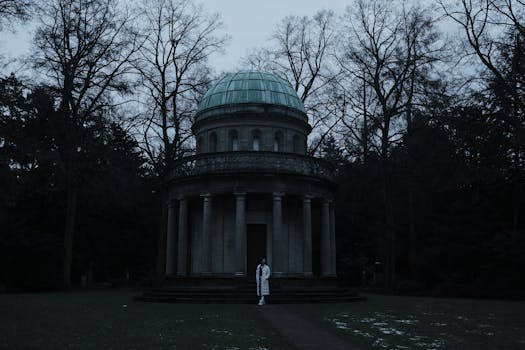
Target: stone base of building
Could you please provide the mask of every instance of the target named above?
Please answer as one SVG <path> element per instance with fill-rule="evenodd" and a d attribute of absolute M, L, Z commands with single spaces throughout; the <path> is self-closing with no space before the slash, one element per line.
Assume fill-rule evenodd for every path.
<path fill-rule="evenodd" d="M 161 287 L 145 291 L 135 300 L 153 302 L 188 303 L 251 303 L 256 304 L 258 300 L 256 293 L 256 283 L 243 277 L 228 276 L 208 278 L 200 276 L 181 277 L 173 276 L 168 276 Z M 272 278 L 270 282 L 270 303 L 335 303 L 365 300 L 359 296 L 356 289 L 340 286 L 339 281 L 334 277 L 323 278 L 317 277 L 288 277 Z"/>

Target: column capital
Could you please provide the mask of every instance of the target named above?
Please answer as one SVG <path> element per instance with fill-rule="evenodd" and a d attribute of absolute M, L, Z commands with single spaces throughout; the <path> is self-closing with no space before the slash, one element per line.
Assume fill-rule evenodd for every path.
<path fill-rule="evenodd" d="M 244 197 L 246 196 L 246 192 L 238 191 L 234 191 L 233 194 L 237 197 Z"/>
<path fill-rule="evenodd" d="M 201 193 L 200 196 L 201 197 L 205 200 L 207 200 L 211 198 L 212 196 L 212 194 L 208 192 L 206 193 Z"/>
<path fill-rule="evenodd" d="M 311 200 L 315 198 L 314 196 L 310 195 L 304 195 L 302 196 L 303 202 L 311 202 Z"/>
<path fill-rule="evenodd" d="M 167 201 L 167 207 L 171 209 L 175 207 L 176 205 L 176 201 L 175 199 L 171 199 Z"/>
<path fill-rule="evenodd" d="M 184 201 L 186 200 L 186 196 L 182 195 L 180 195 L 175 198 L 180 202 L 180 201 Z"/>
<path fill-rule="evenodd" d="M 281 199 L 284 195 L 286 193 L 282 192 L 273 192 L 272 195 L 273 195 L 273 199 L 276 200 L 281 200 Z"/>

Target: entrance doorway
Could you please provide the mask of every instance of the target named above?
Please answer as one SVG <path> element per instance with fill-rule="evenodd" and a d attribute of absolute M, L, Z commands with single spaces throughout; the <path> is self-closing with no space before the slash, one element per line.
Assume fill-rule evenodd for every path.
<path fill-rule="evenodd" d="M 247 277 L 252 280 L 254 280 L 257 266 L 261 258 L 266 257 L 267 247 L 266 237 L 267 237 L 267 224 L 247 224 Z"/>

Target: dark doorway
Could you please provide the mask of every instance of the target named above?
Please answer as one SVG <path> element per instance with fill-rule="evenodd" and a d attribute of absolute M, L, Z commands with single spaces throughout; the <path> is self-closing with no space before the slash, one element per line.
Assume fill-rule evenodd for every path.
<path fill-rule="evenodd" d="M 264 224 L 248 224 L 247 227 L 247 277 L 253 279 L 255 278 L 255 271 L 258 264 L 261 258 L 266 257 L 266 246 L 267 226 Z"/>

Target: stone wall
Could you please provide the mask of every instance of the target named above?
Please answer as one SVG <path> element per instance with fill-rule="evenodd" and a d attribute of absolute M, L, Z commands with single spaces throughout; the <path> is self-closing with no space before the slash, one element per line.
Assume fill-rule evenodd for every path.
<path fill-rule="evenodd" d="M 302 154 L 306 154 L 306 136 L 303 130 L 282 126 L 266 125 L 254 123 L 247 125 L 234 125 L 228 126 L 212 127 L 202 130 L 196 135 L 197 143 L 197 153 L 236 151 L 249 151 L 253 150 L 270 151 L 286 152 Z M 260 135 L 260 145 L 259 149 L 254 149 L 254 143 L 256 135 Z"/>
<path fill-rule="evenodd" d="M 232 275 L 235 271 L 235 205 L 233 196 L 222 195 L 213 197 L 212 204 L 211 253 L 212 273 L 217 275 L 224 274 Z M 303 240 L 301 202 L 299 197 L 288 197 L 283 202 L 283 239 L 285 256 L 284 273 L 291 274 L 303 274 Z M 199 199 L 194 199 L 190 205 L 189 220 L 191 259 L 191 273 L 198 274 L 205 270 L 203 255 L 202 228 L 202 210 Z M 269 264 L 272 266 L 270 245 L 273 232 L 272 223 L 272 213 L 271 202 L 267 199 L 254 197 L 248 199 L 246 217 L 246 224 L 267 224 L 267 248 Z"/>

